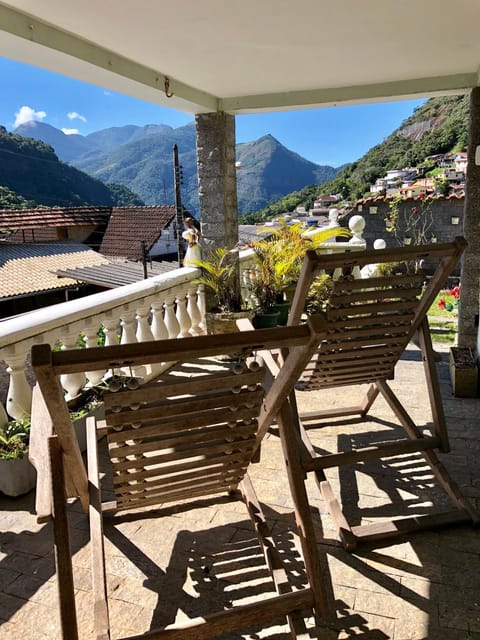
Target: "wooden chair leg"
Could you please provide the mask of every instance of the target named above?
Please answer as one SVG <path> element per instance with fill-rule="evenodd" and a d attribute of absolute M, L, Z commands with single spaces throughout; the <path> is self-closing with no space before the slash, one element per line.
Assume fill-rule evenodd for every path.
<path fill-rule="evenodd" d="M 103 530 L 99 476 L 96 421 L 94 417 L 89 417 L 87 421 L 87 453 L 89 488 L 89 512 L 91 553 L 92 561 L 92 587 L 93 591 L 95 627 L 97 640 L 110 640 L 108 605 L 104 551 Z"/>
<path fill-rule="evenodd" d="M 62 450 L 57 435 L 52 435 L 48 439 L 51 469 L 53 508 L 53 525 L 55 545 L 55 557 L 59 595 L 61 631 L 63 640 L 78 640 L 78 632 L 75 603 L 69 532 L 66 504 L 65 479 Z"/>
<path fill-rule="evenodd" d="M 297 434 L 293 431 L 299 427 L 295 422 L 294 414 L 287 399 L 283 405 L 277 417 L 281 438 L 282 447 L 286 463 L 291 492 L 294 500 L 297 525 L 309 582 L 314 593 L 315 603 L 315 608 L 317 615 L 327 619 L 332 616 L 329 600 L 327 596 L 326 579 L 320 563 L 313 525 L 305 485 L 305 473 L 302 468 L 300 458 L 294 454 L 298 448 Z"/>

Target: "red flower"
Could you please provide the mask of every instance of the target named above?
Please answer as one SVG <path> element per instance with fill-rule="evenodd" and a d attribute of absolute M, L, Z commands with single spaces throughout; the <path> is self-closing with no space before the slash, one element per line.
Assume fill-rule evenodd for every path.
<path fill-rule="evenodd" d="M 460 285 L 458 285 L 453 288 L 454 289 L 449 290 L 449 294 L 453 296 L 456 300 L 458 300 L 460 296 Z"/>
<path fill-rule="evenodd" d="M 443 310 L 444 309 L 446 308 L 446 300 L 443 298 L 441 298 L 438 303 L 439 308 Z"/>

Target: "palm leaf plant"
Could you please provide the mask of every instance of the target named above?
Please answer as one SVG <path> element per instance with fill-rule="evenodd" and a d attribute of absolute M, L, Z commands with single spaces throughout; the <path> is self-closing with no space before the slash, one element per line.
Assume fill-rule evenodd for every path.
<path fill-rule="evenodd" d="M 210 300 L 208 304 L 209 310 L 215 312 L 224 313 L 239 312 L 242 308 L 242 302 L 239 288 L 238 267 L 238 252 L 235 250 L 228 250 L 224 248 L 217 248 L 212 250 L 206 259 L 192 261 L 192 265 L 202 269 L 202 275 L 195 279 L 195 283 L 205 286 L 210 295 Z"/>

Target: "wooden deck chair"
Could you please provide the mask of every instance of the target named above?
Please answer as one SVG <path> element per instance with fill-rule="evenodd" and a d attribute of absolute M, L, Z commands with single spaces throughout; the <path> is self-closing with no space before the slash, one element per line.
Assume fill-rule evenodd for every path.
<path fill-rule="evenodd" d="M 43 519 L 50 509 L 54 522 L 63 638 L 77 639 L 75 608 L 65 502 L 66 496 L 79 496 L 90 515 L 95 625 L 98 639 L 110 639 L 110 633 L 102 525 L 104 515 L 193 500 L 221 494 L 240 495 L 246 505 L 263 550 L 277 594 L 254 603 L 215 613 L 179 626 L 149 631 L 144 637 L 182 640 L 221 637 L 237 629 L 269 623 L 287 615 L 292 631 L 292 637 L 308 638 L 300 611 L 313 608 L 319 617 L 328 615 L 328 606 L 308 513 L 301 514 L 305 524 L 300 534 L 309 585 L 305 588 L 292 590 L 247 473 L 250 464 L 258 455 L 262 438 L 319 342 L 325 336 L 323 319 L 312 319 L 308 325 L 105 347 L 53 352 L 47 344 L 32 347 L 32 362 L 43 398 L 37 411 L 52 428 L 50 440 L 51 469 L 53 480 L 53 504 L 49 510 L 47 496 L 40 500 Z M 169 375 L 137 388 L 105 393 L 106 420 L 97 424 L 91 418 L 88 427 L 88 480 L 74 438 L 59 378 L 62 373 L 138 366 L 142 364 L 164 362 L 188 363 L 206 357 L 204 370 L 187 378 Z M 243 358 L 225 367 L 212 366 L 211 356 L 233 352 L 247 356 L 272 347 L 290 349 L 285 365 L 274 380 L 266 376 L 266 368 L 255 361 L 249 364 Z M 97 453 L 97 436 L 106 433 L 113 474 L 114 501 L 101 501 Z M 40 469 L 50 466 L 46 457 Z M 161 536 L 161 509 L 158 517 Z M 62 466 L 65 470 L 66 482 L 62 478 Z"/>
<path fill-rule="evenodd" d="M 458 261 L 466 245 L 464 238 L 458 238 L 452 243 L 369 251 L 352 254 L 318 255 L 313 251 L 308 252 L 298 284 L 289 319 L 289 325 L 297 325 L 301 320 L 311 283 L 318 273 L 341 275 L 333 284 L 326 306 L 327 335 L 298 380 L 297 389 L 315 391 L 319 410 L 301 414 L 297 428 L 302 452 L 302 468 L 305 473 L 313 473 L 321 493 L 330 511 L 344 546 L 351 551 L 360 541 L 371 541 L 412 531 L 468 520 L 478 523 L 478 516 L 463 496 L 434 451 L 449 452 L 449 444 L 427 318 L 427 311 Z M 437 515 L 425 514 L 416 517 L 396 518 L 391 521 L 350 526 L 325 472 L 329 468 L 345 466 L 417 453 L 421 454 L 430 467 L 435 478 L 446 491 L 455 506 L 454 511 Z M 308 422 L 323 421 L 322 425 L 312 424 L 312 428 L 332 425 L 334 419 L 344 417 L 362 421 L 370 411 L 379 394 L 384 398 L 404 431 L 404 437 L 378 443 L 371 436 L 366 445 L 351 449 L 317 452 L 307 434 Z M 432 428 L 429 434 L 418 427 L 386 381 L 394 378 L 395 366 L 408 344 L 416 335 L 421 349 L 425 376 L 432 416 Z M 397 265 L 437 264 L 430 278 L 426 279 L 422 272 L 410 274 L 406 268 L 397 275 L 392 274 L 359 280 L 351 275 L 370 263 Z M 323 389 L 368 384 L 363 401 L 359 405 L 334 408 L 325 407 Z M 286 456 L 291 456 L 291 444 Z M 295 396 L 289 400 L 295 404 Z"/>

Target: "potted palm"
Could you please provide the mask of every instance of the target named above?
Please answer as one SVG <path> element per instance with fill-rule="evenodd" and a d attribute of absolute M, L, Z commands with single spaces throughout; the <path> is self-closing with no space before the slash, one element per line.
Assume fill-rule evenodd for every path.
<path fill-rule="evenodd" d="M 272 237 L 260 239 L 251 244 L 257 260 L 257 266 L 250 275 L 249 287 L 257 302 L 254 320 L 254 325 L 260 327 L 286 323 L 288 315 L 288 291 L 296 285 L 306 251 L 310 249 L 320 248 L 321 244 L 337 236 L 349 237 L 349 231 L 341 227 L 320 229 L 313 234 L 305 235 L 301 222 L 290 225 L 282 221 L 278 227 L 268 227 L 261 229 L 259 233 L 269 233 Z"/>
<path fill-rule="evenodd" d="M 207 305 L 206 318 L 207 330 L 208 334 L 232 332 L 237 331 L 236 320 L 243 317 L 251 317 L 252 313 L 243 306 L 239 285 L 238 264 L 238 251 L 221 248 L 213 249 L 206 259 L 193 260 L 191 265 L 201 268 L 203 274 L 195 280 L 196 284 L 203 285 L 207 291 Z"/>

